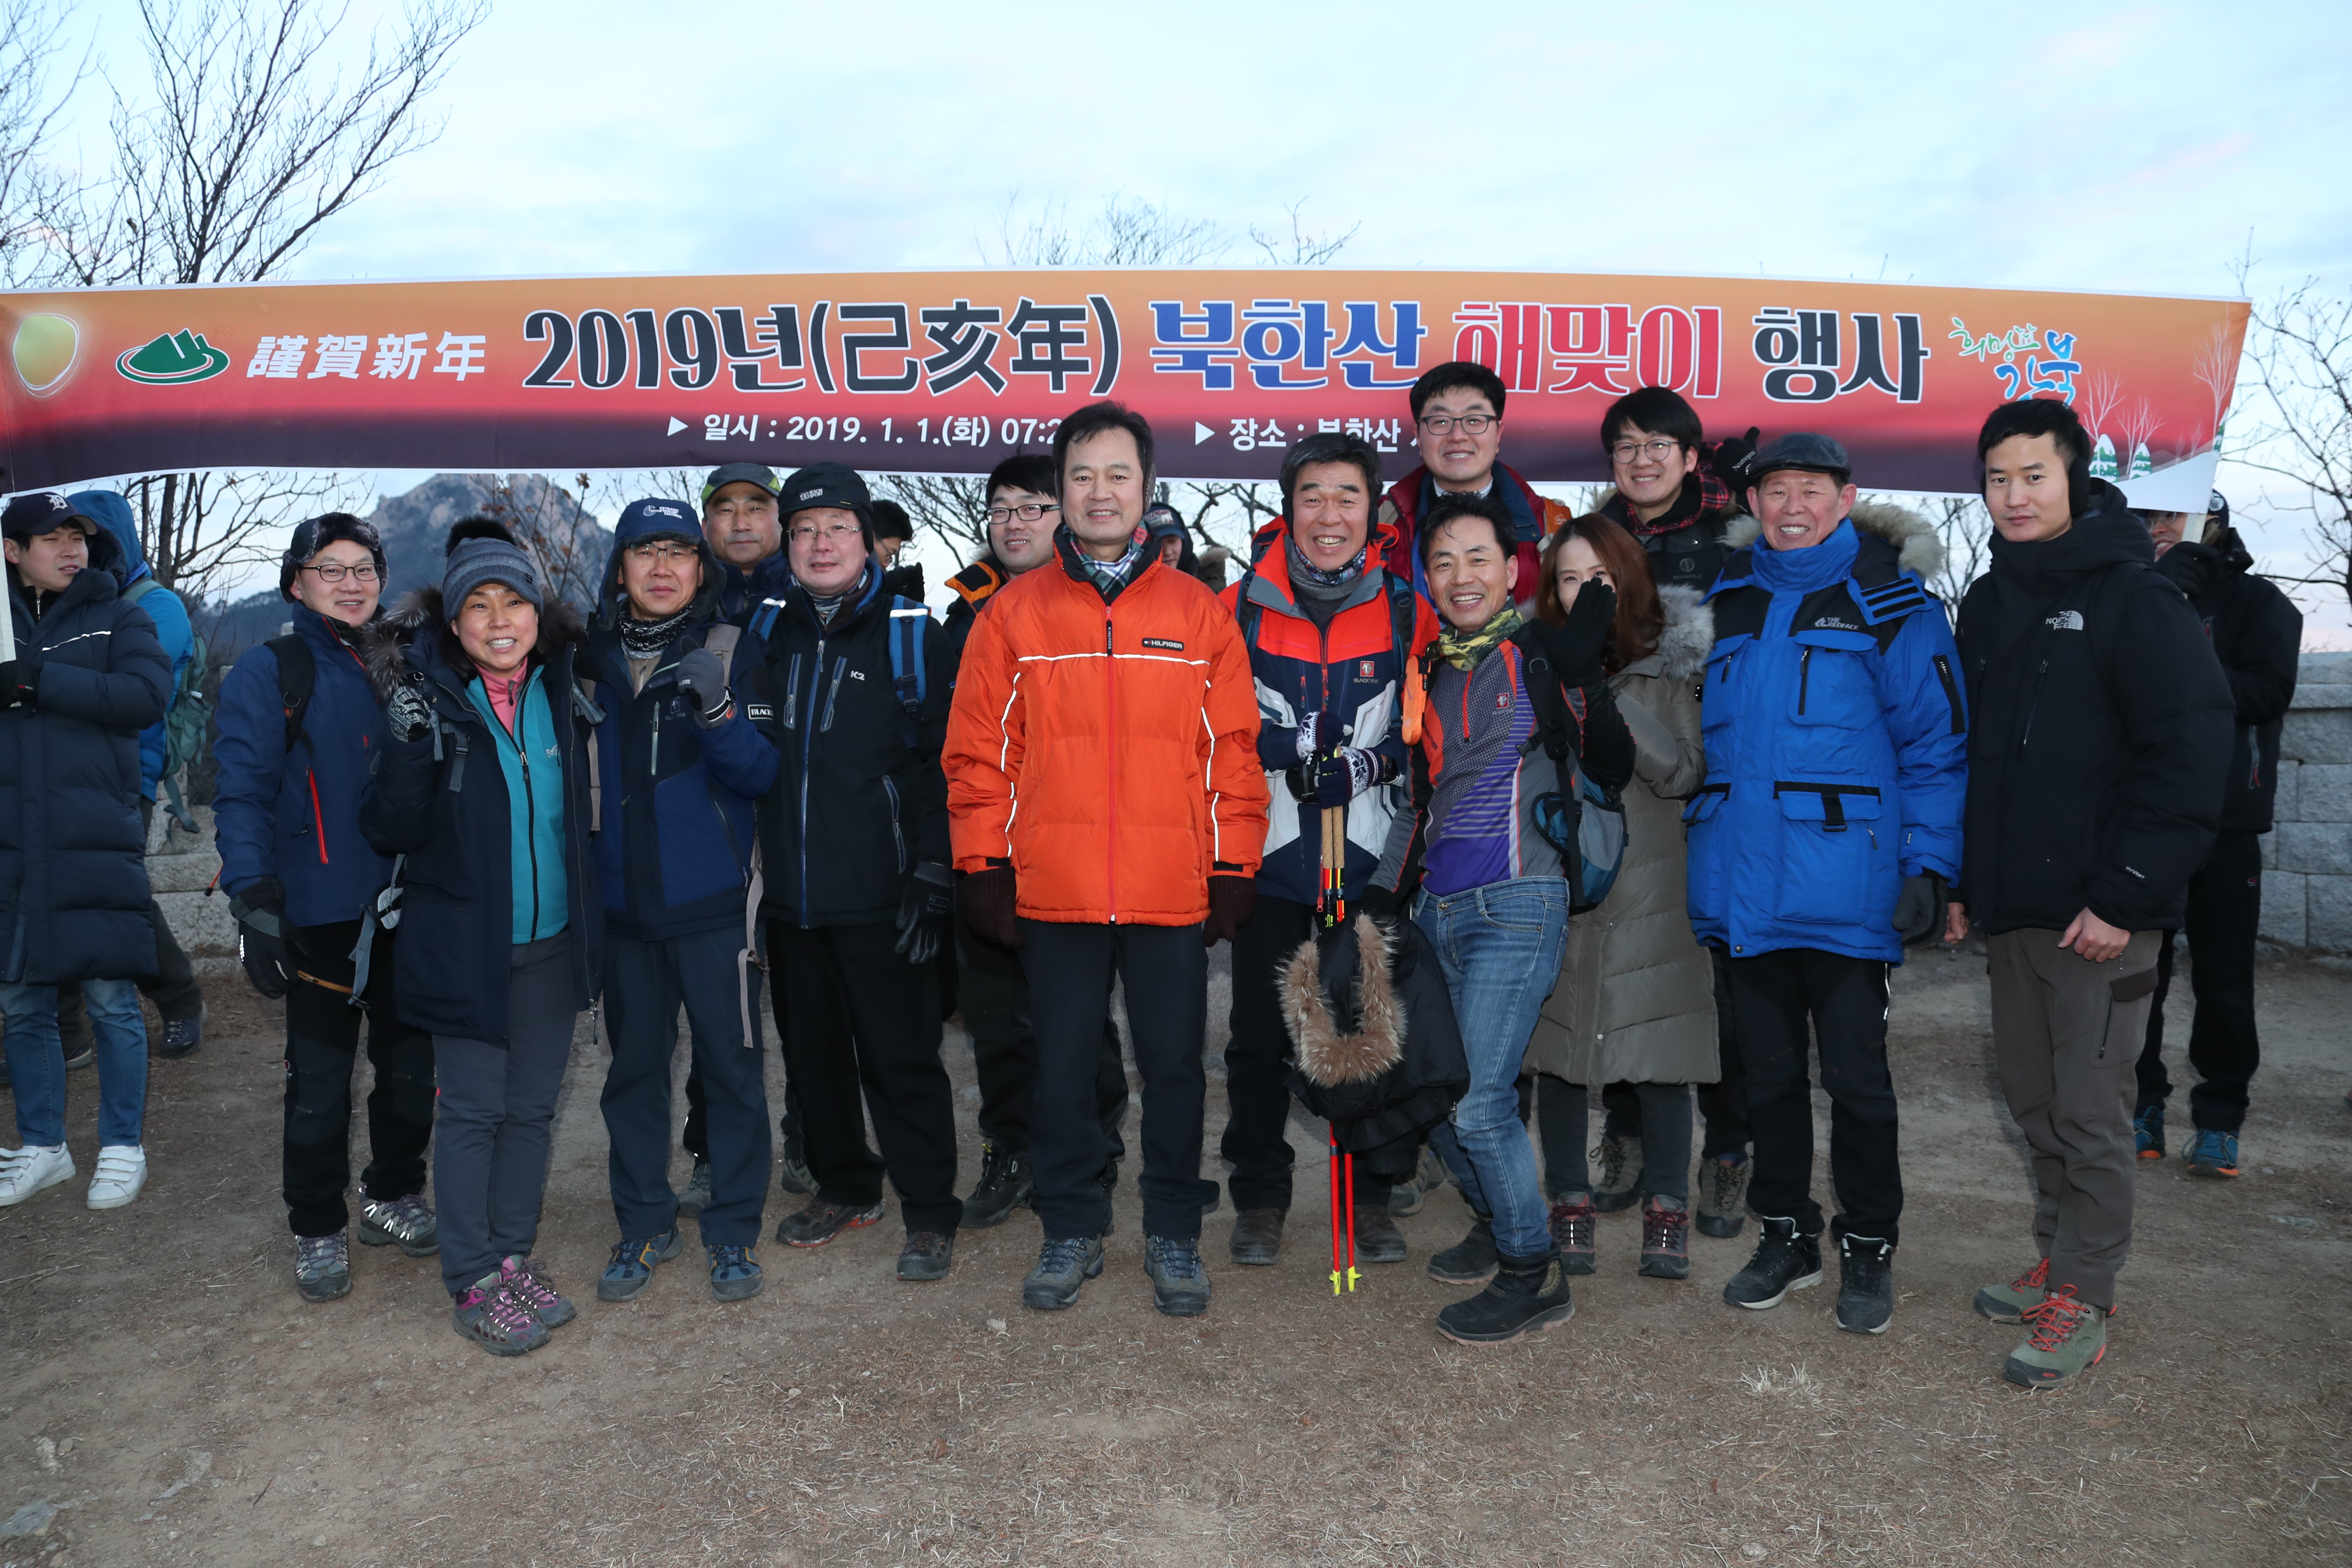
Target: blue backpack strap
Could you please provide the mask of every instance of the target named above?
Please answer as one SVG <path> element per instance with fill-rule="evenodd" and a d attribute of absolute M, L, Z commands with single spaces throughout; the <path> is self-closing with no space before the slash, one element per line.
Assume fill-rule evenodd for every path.
<path fill-rule="evenodd" d="M 930 619 L 927 606 L 900 595 L 893 595 L 887 614 L 889 620 L 888 644 L 893 689 L 902 709 L 902 739 L 910 750 L 919 742 L 921 711 L 927 697 L 927 672 L 924 657 L 924 637 Z"/>
<path fill-rule="evenodd" d="M 749 618 L 749 629 L 765 641 L 771 638 L 773 626 L 785 603 L 781 597 L 767 597 L 759 602 Z"/>

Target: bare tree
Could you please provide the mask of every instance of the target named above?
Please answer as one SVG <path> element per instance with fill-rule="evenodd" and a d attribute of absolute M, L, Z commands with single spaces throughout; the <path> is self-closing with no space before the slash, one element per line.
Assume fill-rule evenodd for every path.
<path fill-rule="evenodd" d="M 1928 587 L 1955 610 L 1969 584 L 1989 569 L 1991 519 L 1979 498 L 1948 496 L 1934 498 L 1900 498 L 1895 503 L 1922 511 L 1935 528 L 1944 545 L 1943 565 Z"/>
<path fill-rule="evenodd" d="M 180 472 L 139 477 L 124 483 L 123 492 L 138 517 L 142 548 L 157 581 L 175 587 L 192 605 L 210 603 L 250 567 L 274 563 L 280 553 L 280 533 L 289 521 L 352 508 L 358 497 L 344 478 L 273 471 Z"/>
<path fill-rule="evenodd" d="M 1303 228 L 1302 216 L 1305 202 L 1303 198 L 1287 209 L 1290 231 L 1287 240 L 1267 234 L 1253 225 L 1248 237 L 1265 254 L 1269 264 L 1286 268 L 1327 265 L 1360 231 L 1360 221 L 1339 233 L 1313 234 Z"/>
<path fill-rule="evenodd" d="M 2122 416 L 2122 437 L 2117 454 L 2118 476 L 2125 479 L 2131 479 L 2137 452 L 2162 429 L 2162 423 L 2156 416 L 2154 407 L 2147 398 L 2141 396 Z"/>
<path fill-rule="evenodd" d="M 2100 435 L 2108 433 L 2107 423 L 2121 400 L 2122 389 L 2119 378 L 2112 372 L 2099 371 L 2084 377 L 2080 393 L 2083 419 L 2095 442 Z"/>
<path fill-rule="evenodd" d="M 2265 486 L 2263 500 L 2275 510 L 2308 517 L 2313 575 L 2275 577 L 2277 581 L 2340 591 L 2352 600 L 2352 293 L 2330 289 L 2316 279 L 2308 279 L 2253 309 L 2244 353 L 2261 409 L 2259 422 L 2231 438 L 2233 459 L 2283 482 L 2284 497 L 2273 500 Z"/>
<path fill-rule="evenodd" d="M 52 252 L 45 238 L 42 216 L 59 204 L 67 178 L 47 157 L 67 104 L 89 73 L 86 54 L 61 89 L 51 86 L 54 68 L 66 47 L 63 36 L 69 12 L 49 0 L 0 0 L 0 283 L 16 288 L 45 277 Z"/>
<path fill-rule="evenodd" d="M 1212 221 L 1181 217 L 1164 204 L 1158 205 L 1123 193 L 1113 193 L 1092 218 L 1073 226 L 1063 203 L 1046 203 L 1024 219 L 1017 215 L 1018 196 L 1007 200 L 993 242 L 976 241 L 984 263 L 1012 267 L 1066 266 L 1182 266 L 1217 258 L 1231 247 L 1232 237 Z"/>
<path fill-rule="evenodd" d="M 493 479 L 483 512 L 504 522 L 536 552 L 558 596 L 583 609 L 593 609 L 599 597 L 609 542 L 584 505 L 593 485 L 590 474 L 580 473 L 569 490 L 536 475 L 508 475 Z"/>
<path fill-rule="evenodd" d="M 2211 425 L 2209 439 L 2219 441 L 2223 420 L 2235 385 L 2242 348 L 2223 324 L 2216 323 L 2194 360 L 2192 374 L 2210 390 L 2211 407 Z"/>

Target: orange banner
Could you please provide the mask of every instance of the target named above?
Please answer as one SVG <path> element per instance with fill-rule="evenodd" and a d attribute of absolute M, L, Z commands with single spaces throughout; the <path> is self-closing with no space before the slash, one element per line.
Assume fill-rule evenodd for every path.
<path fill-rule="evenodd" d="M 2244 300 L 2027 292 L 1872 283 L 1575 274 L 1190 269 L 909 272 L 193 287 L 0 295 L 9 363 L 0 377 L 0 464 L 12 491 L 173 468 L 570 469 L 841 460 L 869 470 L 981 472 L 1016 450 L 1042 448 L 1061 416 L 1095 397 L 1119 397 L 1153 421 L 1165 478 L 1272 479 L 1288 445 L 1318 429 L 1356 429 L 1409 468 L 1413 437 L 1405 391 L 1423 370 L 1454 358 L 1490 365 L 1508 388 L 1504 458 L 1533 480 L 1605 479 L 1597 423 L 1611 399 L 1644 384 L 1673 387 L 1690 399 L 1712 434 L 1818 429 L 1846 444 L 1864 488 L 1964 491 L 1976 488 L 1973 433 L 1993 405 L 2024 395 L 2068 400 L 2098 438 L 2099 469 L 2152 505 L 2179 491 L 2201 508 L 2248 320 Z"/>

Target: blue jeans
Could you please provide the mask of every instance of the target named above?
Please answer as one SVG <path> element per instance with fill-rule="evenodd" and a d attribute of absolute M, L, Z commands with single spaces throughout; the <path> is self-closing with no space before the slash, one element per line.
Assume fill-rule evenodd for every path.
<path fill-rule="evenodd" d="M 1538 1012 L 1559 977 L 1568 923 L 1568 885 L 1559 878 L 1525 878 L 1496 883 L 1441 898 L 1423 892 L 1412 916 L 1438 953 L 1465 1047 L 1471 1084 L 1446 1127 L 1431 1139 L 1475 1209 L 1491 1215 L 1497 1250 L 1507 1258 L 1539 1258 L 1551 1250 L 1547 1211 L 1533 1144 L 1518 1116 L 1517 1080 Z"/>
<path fill-rule="evenodd" d="M 0 1011 L 5 1018 L 5 1055 L 16 1106 L 16 1129 L 23 1145 L 54 1146 L 65 1142 L 66 1076 L 58 1020 L 58 986 L 0 982 Z M 120 979 L 82 982 L 82 993 L 94 1037 L 99 1088 L 99 1142 L 104 1146 L 141 1144 L 148 1071 L 148 1044 L 135 981 Z"/>

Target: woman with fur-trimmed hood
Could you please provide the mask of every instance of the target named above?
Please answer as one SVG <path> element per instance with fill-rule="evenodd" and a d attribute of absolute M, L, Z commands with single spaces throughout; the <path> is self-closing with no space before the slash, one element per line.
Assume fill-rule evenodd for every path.
<path fill-rule="evenodd" d="M 371 674 L 385 701 L 386 744 L 361 800 L 361 830 L 379 853 L 403 857 L 396 986 L 405 1018 L 433 1032 L 439 1099 L 434 1177 L 444 1274 L 457 1332 L 496 1355 L 527 1352 L 574 1313 L 531 1257 L 548 1165 L 551 1121 L 578 1015 L 596 995 L 604 944 L 587 761 L 593 715 L 573 676 L 583 627 L 569 605 L 548 598 L 537 560 L 494 520 L 469 517 L 451 528 L 444 582 L 412 595 L 373 630 L 365 647 Z"/>
<path fill-rule="evenodd" d="M 1712 612 L 1688 586 L 1655 587 L 1641 544 L 1615 521 L 1596 514 L 1575 520 L 1552 538 L 1544 552 L 1537 609 L 1547 622 L 1562 623 L 1584 582 L 1602 582 L 1616 589 L 1617 607 L 1606 657 L 1610 683 L 1635 742 L 1634 778 L 1623 792 L 1628 842 L 1617 880 L 1601 907 L 1571 921 L 1558 986 L 1546 1003 L 1531 1040 L 1526 1068 L 1547 1078 L 1538 1087 L 1538 1120 L 1555 1237 L 1572 1272 L 1594 1268 L 1594 1207 L 1586 1152 L 1588 1094 L 1609 1083 L 1633 1085 L 1643 1112 L 1644 1165 L 1637 1189 L 1646 1194 L 1641 1272 L 1660 1278 L 1686 1278 L 1692 1084 L 1716 1081 L 1720 1069 L 1711 960 L 1693 936 L 1687 912 L 1682 805 L 1705 779 L 1697 684 L 1714 637 Z"/>

